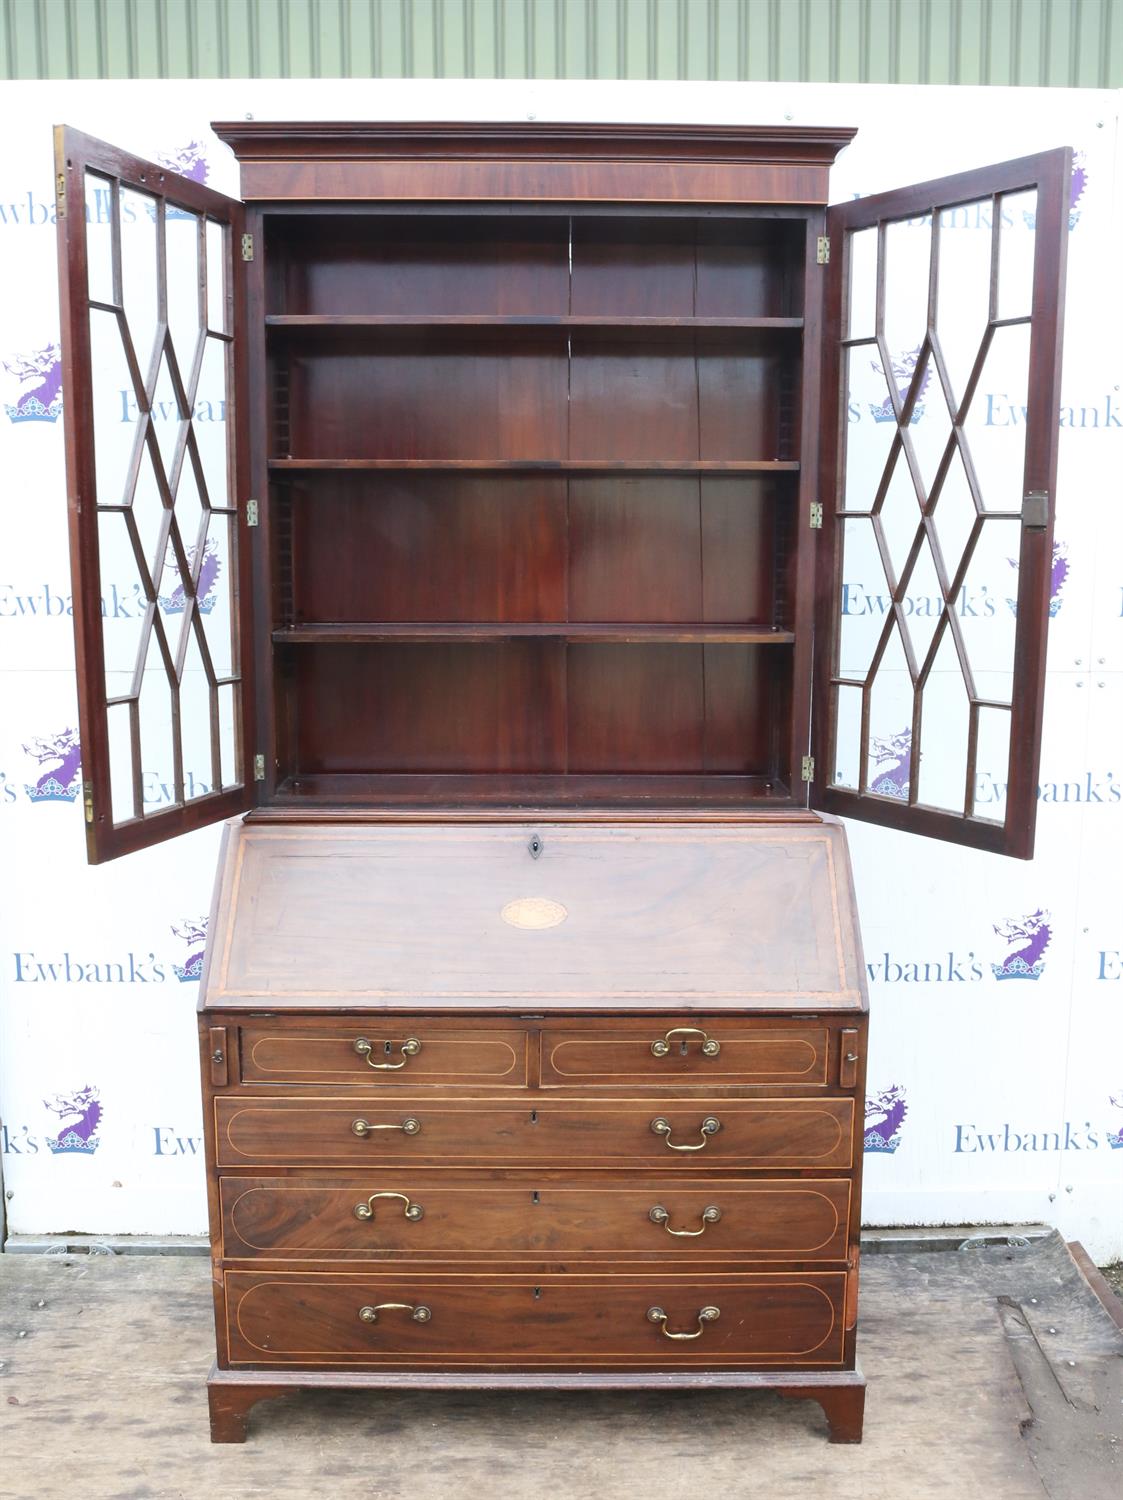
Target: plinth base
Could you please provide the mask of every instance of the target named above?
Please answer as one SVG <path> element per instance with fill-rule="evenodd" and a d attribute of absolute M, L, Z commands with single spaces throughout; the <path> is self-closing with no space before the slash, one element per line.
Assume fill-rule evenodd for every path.
<path fill-rule="evenodd" d="M 337 1372 L 222 1370 L 215 1366 L 207 1379 L 212 1443 L 245 1442 L 249 1412 L 256 1403 L 302 1390 L 504 1390 L 583 1391 L 632 1390 L 717 1390 L 771 1391 L 788 1398 L 817 1400 L 825 1413 L 832 1443 L 857 1443 L 862 1441 L 866 1380 L 860 1371 L 639 1372 L 553 1373 L 403 1371 L 397 1372 Z"/>

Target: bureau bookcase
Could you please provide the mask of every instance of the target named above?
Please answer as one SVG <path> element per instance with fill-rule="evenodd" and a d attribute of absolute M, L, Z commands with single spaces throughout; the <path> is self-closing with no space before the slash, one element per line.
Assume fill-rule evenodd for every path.
<path fill-rule="evenodd" d="M 240 1441 L 253 1403 L 301 1387 L 736 1386 L 818 1399 L 836 1441 L 860 1440 L 865 1383 L 855 1360 L 867 1000 L 844 834 L 832 812 L 1028 858 L 1032 845 L 1048 602 L 1069 153 L 1061 150 L 827 209 L 829 167 L 852 130 L 748 127 L 264 124 L 216 125 L 241 162 L 243 203 L 61 127 L 56 142 L 68 468 L 86 826 L 91 860 L 107 859 L 228 817 L 201 987 L 200 1032 L 217 1337 L 209 1390 L 214 1440 Z M 1018 559 L 1017 612 L 986 640 L 952 606 L 919 620 L 909 601 L 924 587 L 947 604 L 997 557 Z M 1027 419 L 1016 464 L 979 427 L 980 393 L 995 374 L 1024 393 Z M 125 644 L 102 629 L 101 577 L 131 569 L 148 609 Z M 842 603 L 855 567 L 884 579 L 885 619 L 856 630 Z M 1001 821 L 974 808 L 976 772 L 998 764 L 1010 789 Z M 965 203 L 986 217 L 970 246 L 945 231 Z M 175 790 L 171 805 L 146 806 L 144 774 L 158 767 Z M 124 389 L 136 400 L 136 425 L 112 424 Z"/>

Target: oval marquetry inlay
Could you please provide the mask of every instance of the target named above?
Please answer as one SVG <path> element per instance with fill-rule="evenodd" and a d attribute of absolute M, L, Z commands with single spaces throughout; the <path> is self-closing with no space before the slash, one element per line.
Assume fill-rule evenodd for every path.
<path fill-rule="evenodd" d="M 556 927 L 568 917 L 567 909 L 560 903 L 543 897 L 518 898 L 506 904 L 500 914 L 504 922 L 519 929 L 538 930 Z"/>

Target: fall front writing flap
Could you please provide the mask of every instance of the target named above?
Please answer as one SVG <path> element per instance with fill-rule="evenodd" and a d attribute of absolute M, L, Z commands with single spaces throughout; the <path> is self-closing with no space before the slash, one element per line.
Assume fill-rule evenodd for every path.
<path fill-rule="evenodd" d="M 227 832 L 201 1002 L 206 1007 L 455 1010 L 493 1008 L 520 1013 L 594 1008 L 707 1010 L 750 1009 L 808 1012 L 865 1008 L 865 989 L 844 832 L 836 824 L 774 823 L 360 825 L 356 826 L 231 824 Z"/>
<path fill-rule="evenodd" d="M 1064 276 L 1072 154 L 1063 149 L 835 206 L 829 212 L 831 251 L 825 325 L 822 497 L 825 521 L 819 560 L 819 656 L 815 689 L 815 777 L 811 803 L 832 812 L 1025 858 L 1032 856 L 1052 569 Z M 975 800 L 979 776 L 1006 788 L 1005 803 L 979 806 Z"/>
<path fill-rule="evenodd" d="M 244 810 L 251 800 L 246 763 L 249 687 L 241 643 L 239 603 L 249 588 L 239 539 L 239 460 L 235 453 L 237 368 L 234 343 L 242 296 L 234 258 L 241 241 L 242 205 L 167 167 L 148 163 L 65 127 L 56 128 L 56 174 L 67 472 L 78 686 L 81 772 L 89 859 L 97 863 Z"/>

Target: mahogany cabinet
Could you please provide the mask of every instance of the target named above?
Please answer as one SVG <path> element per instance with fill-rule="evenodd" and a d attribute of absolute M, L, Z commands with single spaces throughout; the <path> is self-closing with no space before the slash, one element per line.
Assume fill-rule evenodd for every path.
<path fill-rule="evenodd" d="M 239 1441 L 252 1403 L 299 1386 L 762 1386 L 822 1402 L 835 1441 L 860 1440 L 865 1385 L 855 1359 L 867 996 L 841 814 L 1024 858 L 1032 853 L 1051 555 L 1069 155 L 1065 149 L 827 208 L 829 167 L 853 131 L 808 128 L 248 123 L 215 126 L 241 160 L 243 203 L 61 127 L 56 156 L 68 471 L 87 840 L 97 862 L 229 817 L 212 916 L 199 1015 L 218 1354 L 210 1385 L 213 1438 Z M 985 628 L 957 603 L 998 562 L 1017 564 L 1016 608 Z M 128 638 L 102 624 L 101 578 L 126 572 L 148 606 Z M 996 381 L 1026 410 L 1015 453 L 981 415 Z M 1009 785 L 1001 819 L 973 802 L 981 769 Z M 849 607 L 856 579 L 879 607 Z M 154 770 L 172 795 L 148 800 Z"/>

